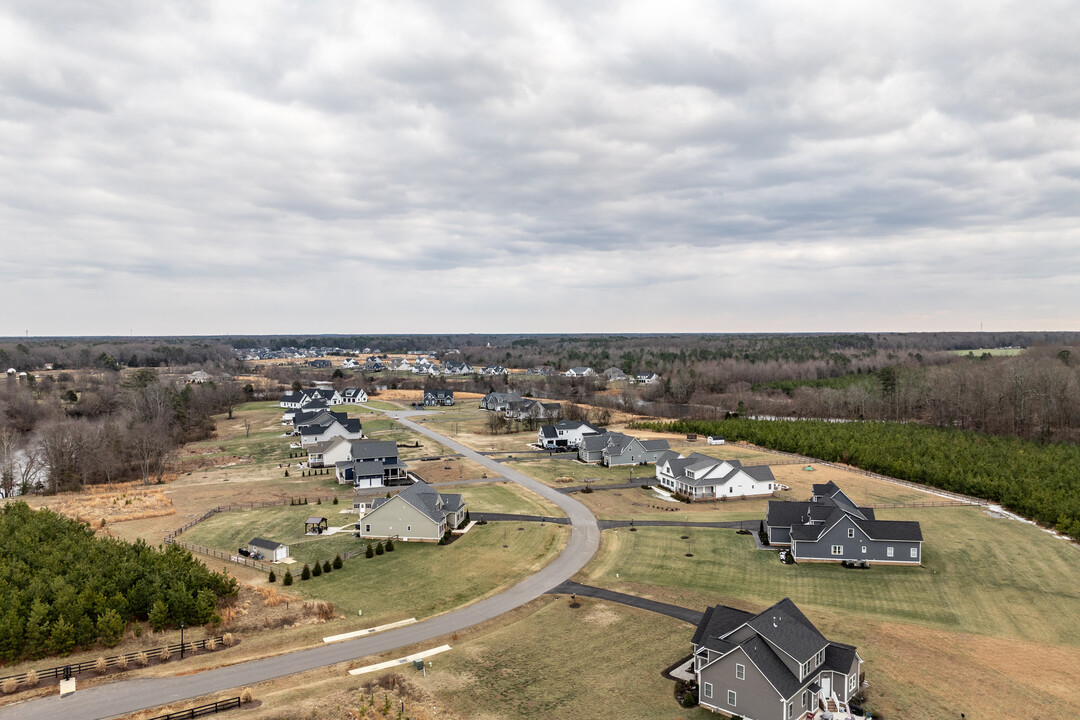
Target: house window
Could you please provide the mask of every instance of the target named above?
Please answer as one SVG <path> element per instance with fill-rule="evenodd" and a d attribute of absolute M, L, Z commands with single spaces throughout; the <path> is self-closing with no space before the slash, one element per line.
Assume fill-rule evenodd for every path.
<path fill-rule="evenodd" d="M 733 690 L 729 690 L 727 694 L 727 701 L 729 706 L 734 707 L 736 706 L 736 692 Z"/>
<path fill-rule="evenodd" d="M 792 701 L 792 703 L 788 705 L 788 710 L 787 717 L 790 718 L 793 716 L 794 703 Z"/>
<path fill-rule="evenodd" d="M 914 559 L 918 557 L 918 549 L 914 547 L 913 546 L 910 550 L 910 557 Z"/>
<path fill-rule="evenodd" d="M 887 557 L 891 558 L 894 557 L 894 549 L 892 546 L 888 546 L 886 550 Z"/>
<path fill-rule="evenodd" d="M 733 486 L 729 486 L 729 493 L 733 493 L 734 488 Z"/>
<path fill-rule="evenodd" d="M 736 664 L 735 672 L 737 680 L 745 680 L 745 666 L 742 664 Z"/>
<path fill-rule="evenodd" d="M 807 706 L 808 697 L 808 693 L 807 691 L 803 691 L 801 697 L 801 702 L 803 709 Z"/>
<path fill-rule="evenodd" d="M 366 533 L 370 533 L 371 532 L 371 528 L 370 524 L 366 524 L 365 527 L 365 531 Z"/>
<path fill-rule="evenodd" d="M 831 552 L 833 556 L 838 556 L 843 554 L 843 545 L 833 545 L 831 548 Z"/>
<path fill-rule="evenodd" d="M 856 675 L 852 675 L 849 679 L 849 690 L 852 691 L 856 690 L 857 679 Z"/>
<path fill-rule="evenodd" d="M 849 528 L 848 531 L 848 538 L 854 538 L 855 536 L 855 532 L 854 528 Z"/>
<path fill-rule="evenodd" d="M 862 554 L 866 554 L 867 552 L 867 546 L 863 545 L 865 546 L 861 546 L 861 550 Z"/>
<path fill-rule="evenodd" d="M 702 686 L 702 691 L 703 697 L 710 699 L 712 698 L 713 687 L 711 683 L 705 682 Z"/>
<path fill-rule="evenodd" d="M 411 531 L 411 525 L 407 525 L 407 531 Z"/>

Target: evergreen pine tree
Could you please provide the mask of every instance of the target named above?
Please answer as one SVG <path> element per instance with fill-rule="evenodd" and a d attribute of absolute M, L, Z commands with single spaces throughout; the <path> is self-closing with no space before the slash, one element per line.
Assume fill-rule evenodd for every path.
<path fill-rule="evenodd" d="M 287 570 L 283 578 L 283 586 L 291 586 L 293 583 L 293 577 L 290 570 Z"/>
<path fill-rule="evenodd" d="M 315 562 L 311 574 L 313 577 L 317 577 L 321 576 L 323 572 L 321 564 L 319 562 Z"/>
<path fill-rule="evenodd" d="M 343 566 L 343 562 L 340 554 L 336 555 L 332 565 L 334 569 L 341 569 Z"/>
<path fill-rule="evenodd" d="M 308 564 L 306 562 L 302 570 L 300 579 L 304 581 L 311 579 L 311 570 Z"/>

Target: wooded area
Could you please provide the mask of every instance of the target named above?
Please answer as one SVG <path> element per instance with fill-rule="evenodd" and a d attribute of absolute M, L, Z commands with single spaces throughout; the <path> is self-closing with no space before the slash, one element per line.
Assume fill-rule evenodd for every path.
<path fill-rule="evenodd" d="M 75 648 L 89 649 L 97 642 L 110 647 L 121 641 L 127 622 L 146 619 L 158 631 L 181 621 L 190 626 L 219 621 L 216 611 L 218 599 L 236 595 L 236 580 L 209 570 L 187 551 L 173 545 L 159 551 L 140 541 L 134 544 L 97 536 L 84 524 L 44 509 L 34 510 L 23 502 L 11 502 L 0 509 L 0 637 L 0 657 L 8 661 L 69 653 Z"/>
<path fill-rule="evenodd" d="M 730 419 L 722 421 L 702 421 L 642 422 L 634 426 L 661 431 L 723 436 L 727 439 L 744 441 L 768 448 L 851 465 L 880 474 L 991 500 L 1021 515 L 1080 540 L 1080 484 L 1076 475 L 1080 464 L 1080 445 L 1041 443 L 1016 438 L 991 436 L 966 430 L 937 428 L 911 423 L 877 422 L 829 422 L 817 420 L 764 420 Z"/>

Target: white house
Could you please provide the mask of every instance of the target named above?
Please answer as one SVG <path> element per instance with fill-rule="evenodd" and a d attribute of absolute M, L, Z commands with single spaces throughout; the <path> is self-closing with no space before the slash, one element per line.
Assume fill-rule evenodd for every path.
<path fill-rule="evenodd" d="M 735 498 L 770 495 L 775 491 L 776 482 L 769 466 L 742 467 L 738 460 L 719 460 L 696 452 L 687 457 L 670 451 L 659 458 L 656 464 L 656 479 L 663 488 L 683 495 L 693 500 L 714 500 L 722 497 Z"/>
<path fill-rule="evenodd" d="M 289 555 L 289 550 L 288 546 L 274 541 L 256 537 L 251 540 L 248 544 L 248 550 L 251 555 L 256 557 L 260 557 L 271 562 L 280 562 L 286 559 Z"/>
<path fill-rule="evenodd" d="M 587 377 L 596 375 L 595 371 L 591 368 L 582 366 L 571 368 L 564 373 L 565 377 Z"/>
<path fill-rule="evenodd" d="M 318 442 L 307 446 L 308 458 L 308 466 L 313 468 L 318 467 L 335 467 L 337 463 L 351 459 L 351 448 L 353 440 L 341 436 L 322 442 Z"/>
<path fill-rule="evenodd" d="M 577 448 L 585 437 L 603 434 L 605 430 L 597 428 L 585 422 L 565 420 L 561 420 L 553 425 L 545 425 L 538 432 L 538 444 L 544 449 L 569 448 Z"/>
<path fill-rule="evenodd" d="M 368 402 L 368 395 L 363 388 L 348 387 L 341 391 L 342 403 L 347 404 L 365 403 Z"/>
<path fill-rule="evenodd" d="M 642 384 L 654 384 L 659 381 L 660 376 L 653 372 L 648 372 L 646 373 L 641 373 L 636 375 L 636 382 Z"/>
<path fill-rule="evenodd" d="M 720 436 L 707 436 L 707 445 L 725 445 L 725 439 Z"/>
<path fill-rule="evenodd" d="M 358 440 L 363 438 L 362 427 L 359 419 L 349 419 L 343 422 L 336 420 L 326 425 L 308 425 L 299 429 L 299 433 L 302 447 L 306 449 L 310 446 L 319 443 L 323 443 L 338 437 L 350 440 Z"/>
<path fill-rule="evenodd" d="M 353 369 L 359 367 L 360 365 L 356 359 L 351 357 L 348 357 L 342 362 L 341 367 L 345 369 Z"/>

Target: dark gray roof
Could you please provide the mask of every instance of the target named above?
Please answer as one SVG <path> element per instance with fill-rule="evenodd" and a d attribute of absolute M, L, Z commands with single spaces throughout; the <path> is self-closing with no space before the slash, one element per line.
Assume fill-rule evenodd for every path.
<path fill-rule="evenodd" d="M 768 524 L 772 526 L 792 526 L 802 524 L 806 522 L 809 503 L 788 501 L 769 501 L 766 514 Z"/>
<path fill-rule="evenodd" d="M 667 440 L 661 439 L 649 439 L 645 440 L 640 440 L 642 446 L 648 451 L 654 451 L 669 450 L 669 444 Z"/>
<path fill-rule="evenodd" d="M 370 460 L 386 458 L 390 457 L 395 458 L 399 457 L 396 442 L 392 441 L 364 440 L 353 442 L 351 449 L 351 453 L 354 460 Z"/>
<path fill-rule="evenodd" d="M 319 524 L 325 522 L 327 522 L 327 518 L 323 517 L 312 516 L 307 518 L 305 522 L 307 524 Z"/>
<path fill-rule="evenodd" d="M 853 646 L 835 642 L 830 642 L 826 649 L 824 667 L 826 669 L 847 674 L 850 669 L 855 658 L 857 649 Z"/>
<path fill-rule="evenodd" d="M 784 699 L 790 698 L 798 692 L 802 686 L 798 679 L 784 663 L 769 644 L 759 636 L 752 636 L 740 644 L 750 659 L 778 691 Z"/>
<path fill-rule="evenodd" d="M 284 544 L 277 542 L 257 537 L 252 539 L 249 543 L 250 546 L 271 550 L 277 549 L 279 547 L 284 547 Z"/>
<path fill-rule="evenodd" d="M 824 648 L 828 641 L 798 609 L 790 599 L 786 598 L 749 621 L 748 625 L 772 644 L 792 657 L 798 662 L 802 663 L 807 661 Z"/>
<path fill-rule="evenodd" d="M 553 425 L 543 425 L 540 430 L 544 438 L 557 439 L 558 435 L 556 430 Z"/>
<path fill-rule="evenodd" d="M 447 513 L 458 509 L 463 504 L 461 495 L 443 495 L 422 480 L 417 481 L 397 495 L 438 524 L 445 519 Z M 456 498 L 455 503 L 448 506 L 446 501 L 451 498 Z"/>
<path fill-rule="evenodd" d="M 907 542 L 922 541 L 921 526 L 917 521 L 888 521 L 858 520 L 854 521 L 871 539 L 878 540 L 907 541 Z"/>
<path fill-rule="evenodd" d="M 692 645 L 703 645 L 707 647 L 712 647 L 709 643 L 729 633 L 744 624 L 753 617 L 753 614 L 723 605 L 719 605 L 707 608 L 692 639 Z"/>

